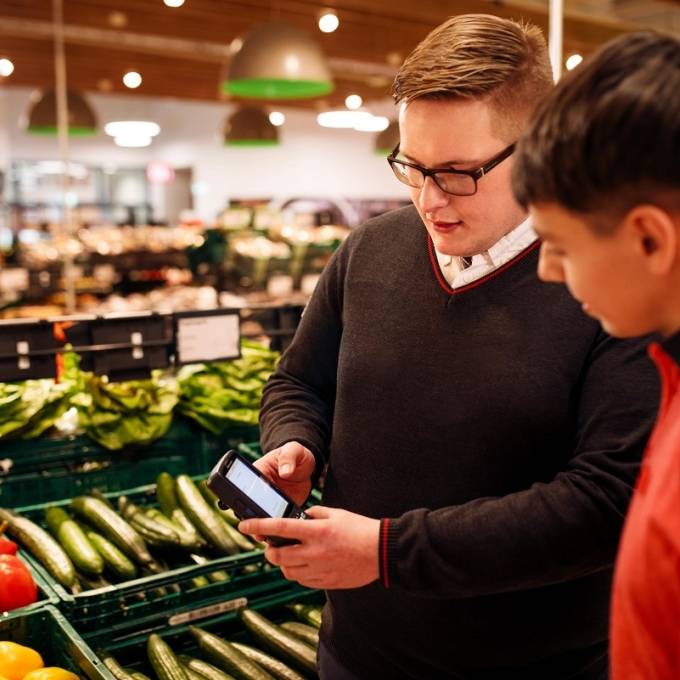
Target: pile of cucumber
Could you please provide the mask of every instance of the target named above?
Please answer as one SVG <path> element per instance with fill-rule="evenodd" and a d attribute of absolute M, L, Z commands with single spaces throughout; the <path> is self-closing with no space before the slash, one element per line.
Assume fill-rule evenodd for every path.
<path fill-rule="evenodd" d="M 253 645 L 229 641 L 215 634 L 194 626 L 188 628 L 194 644 L 199 649 L 200 658 L 175 653 L 169 644 L 158 633 L 148 636 L 146 648 L 148 664 L 158 680 L 303 680 L 316 677 L 316 654 L 319 638 L 318 628 L 321 620 L 321 608 L 300 603 L 287 606 L 298 619 L 277 625 L 257 611 L 245 608 L 239 611 L 240 620 L 252 639 Z M 150 680 L 147 676 L 137 671 L 124 668 L 111 654 L 103 650 L 98 650 L 105 665 L 118 680 Z"/>
<path fill-rule="evenodd" d="M 230 511 L 221 511 L 216 504 L 216 497 L 203 481 L 197 484 L 187 475 L 179 475 L 176 479 L 166 472 L 159 474 L 156 483 L 157 507 L 139 506 L 123 495 L 119 497 L 115 508 L 105 496 L 96 491 L 72 499 L 67 507 L 50 506 L 45 509 L 45 529 L 26 517 L 10 510 L 0 509 L 0 519 L 8 522 L 7 532 L 38 560 L 59 584 L 75 593 L 107 586 L 191 563 L 203 564 L 216 556 L 233 555 L 263 547 L 251 541 L 237 530 L 238 518 Z M 211 582 L 229 580 L 229 575 L 225 570 L 194 578 L 191 587 L 200 587 Z"/>

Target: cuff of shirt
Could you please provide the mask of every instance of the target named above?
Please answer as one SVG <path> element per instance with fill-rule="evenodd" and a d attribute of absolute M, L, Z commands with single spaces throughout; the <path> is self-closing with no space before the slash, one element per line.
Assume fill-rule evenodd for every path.
<path fill-rule="evenodd" d="M 380 522 L 379 549 L 379 579 L 384 588 L 390 588 L 392 584 L 395 574 L 396 550 L 397 537 L 391 519 L 383 518 Z"/>

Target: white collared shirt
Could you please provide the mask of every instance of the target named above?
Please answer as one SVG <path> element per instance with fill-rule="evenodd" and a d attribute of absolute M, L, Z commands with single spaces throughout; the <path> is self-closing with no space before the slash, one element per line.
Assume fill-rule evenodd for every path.
<path fill-rule="evenodd" d="M 485 276 L 510 260 L 524 250 L 538 238 L 532 226 L 531 218 L 527 218 L 524 222 L 508 233 L 486 251 L 473 256 L 469 267 L 464 268 L 462 258 L 443 254 L 435 250 L 438 261 L 442 274 L 453 289 L 459 288 Z"/>

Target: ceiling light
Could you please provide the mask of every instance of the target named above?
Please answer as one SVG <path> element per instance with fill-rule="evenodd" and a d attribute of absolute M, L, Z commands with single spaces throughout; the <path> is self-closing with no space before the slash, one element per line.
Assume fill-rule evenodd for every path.
<path fill-rule="evenodd" d="M 583 59 L 582 55 L 575 53 L 568 57 L 566 61 L 566 67 L 568 70 L 572 70 L 581 63 Z"/>
<path fill-rule="evenodd" d="M 29 111 L 27 131 L 31 133 L 57 135 L 56 100 L 56 94 L 54 88 L 34 93 L 31 97 L 31 103 Z M 67 108 L 68 134 L 72 136 L 84 136 L 97 134 L 97 121 L 94 112 L 85 99 L 78 92 L 67 90 Z"/>
<path fill-rule="evenodd" d="M 269 117 L 263 109 L 255 106 L 244 106 L 233 113 L 227 120 L 224 127 L 224 144 L 235 146 L 273 146 L 278 145 L 278 130 L 270 121 Z"/>
<path fill-rule="evenodd" d="M 137 136 L 140 137 L 152 137 L 160 134 L 160 127 L 157 123 L 149 121 L 116 121 L 107 123 L 104 128 L 106 134 L 115 137 Z"/>
<path fill-rule="evenodd" d="M 118 11 L 112 11 L 108 16 L 108 23 L 115 28 L 122 28 L 126 26 L 128 21 L 126 14 L 122 12 Z"/>
<path fill-rule="evenodd" d="M 114 142 L 117 146 L 129 148 L 137 148 L 146 147 L 150 145 L 152 141 L 152 138 L 147 136 L 130 134 L 131 135 L 122 135 L 114 137 Z"/>
<path fill-rule="evenodd" d="M 398 144 L 400 140 L 398 121 L 393 121 L 389 123 L 388 127 L 377 136 L 375 142 L 375 152 L 384 156 L 388 156 Z"/>
<path fill-rule="evenodd" d="M 184 0 L 164 0 L 164 4 L 169 7 L 174 8 L 180 7 L 184 4 Z"/>
<path fill-rule="evenodd" d="M 360 108 L 364 101 L 358 94 L 350 94 L 345 100 L 345 106 L 353 111 Z"/>
<path fill-rule="evenodd" d="M 282 112 L 276 111 L 272 111 L 269 115 L 269 120 L 271 124 L 278 127 L 285 123 L 285 116 Z"/>
<path fill-rule="evenodd" d="M 350 129 L 355 127 L 361 120 L 370 120 L 373 116 L 369 112 L 353 110 L 336 110 L 334 111 L 328 111 L 321 113 L 317 117 L 317 121 L 320 126 L 331 128 L 346 128 Z"/>
<path fill-rule="evenodd" d="M 345 104 L 348 109 L 355 110 L 360 108 L 363 104 L 363 100 L 360 95 L 355 94 L 351 94 L 345 98 Z"/>
<path fill-rule="evenodd" d="M 355 130 L 365 132 L 380 132 L 386 129 L 389 125 L 389 118 L 382 116 L 371 116 L 371 119 L 361 119 L 353 126 Z"/>
<path fill-rule="evenodd" d="M 2 58 L 0 61 L 0 76 L 5 77 L 10 76 L 13 72 L 15 67 L 12 61 L 6 58 Z"/>
<path fill-rule="evenodd" d="M 278 98 L 291 99 L 321 96 L 331 92 L 334 88 L 330 72 L 320 48 L 306 33 L 284 22 L 271 22 L 258 27 L 243 39 L 240 49 L 236 50 L 229 66 L 226 81 L 222 88 L 231 95 L 250 98 Z"/>
<path fill-rule="evenodd" d="M 126 73 L 123 77 L 123 82 L 125 86 L 131 89 L 135 89 L 140 86 L 142 82 L 142 78 L 139 72 L 131 71 Z"/>
<path fill-rule="evenodd" d="M 325 33 L 332 33 L 338 28 L 339 24 L 339 20 L 336 14 L 331 10 L 323 10 L 318 22 L 319 29 Z"/>

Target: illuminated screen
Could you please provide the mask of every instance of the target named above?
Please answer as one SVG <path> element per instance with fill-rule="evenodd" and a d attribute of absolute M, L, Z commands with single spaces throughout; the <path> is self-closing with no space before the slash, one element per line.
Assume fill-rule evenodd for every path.
<path fill-rule="evenodd" d="M 283 517 L 288 501 L 280 495 L 251 470 L 247 465 L 236 459 L 227 473 L 226 478 L 230 481 L 249 497 L 271 517 Z"/>

